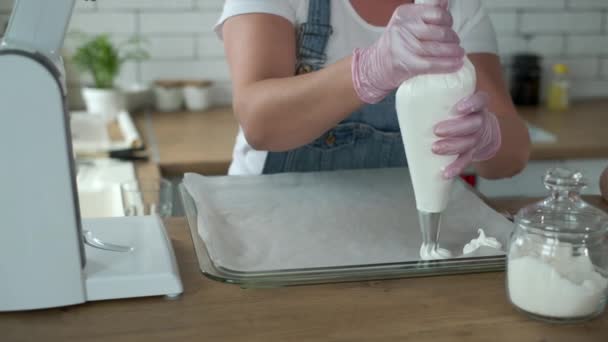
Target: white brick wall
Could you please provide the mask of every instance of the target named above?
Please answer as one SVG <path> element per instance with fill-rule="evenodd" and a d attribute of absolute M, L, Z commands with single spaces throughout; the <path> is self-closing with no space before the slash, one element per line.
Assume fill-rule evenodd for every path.
<path fill-rule="evenodd" d="M 210 79 L 218 81 L 229 81 L 229 76 L 227 63 L 222 59 L 196 60 L 174 60 L 150 60 L 141 62 L 142 81 L 147 82 L 152 81 L 158 78 L 190 78 L 194 77 Z"/>
<path fill-rule="evenodd" d="M 604 0 L 578 0 L 572 1 L 572 0 L 568 2 L 568 8 L 575 8 L 596 9 L 604 9 L 608 8 L 608 1 Z"/>
<path fill-rule="evenodd" d="M 571 35 L 567 37 L 567 55 L 608 55 L 608 34 L 598 34 L 594 35 Z"/>
<path fill-rule="evenodd" d="M 566 0 L 484 0 L 485 5 L 489 8 L 498 9 L 532 9 L 530 10 L 543 9 L 564 8 L 565 6 Z"/>
<path fill-rule="evenodd" d="M 97 11 L 91 11 L 87 10 L 86 12 L 77 12 L 72 18 L 70 25 L 70 30 L 76 30 L 87 33 L 93 33 L 105 32 L 113 34 L 119 33 L 124 34 L 131 34 L 137 30 L 136 21 L 138 16 L 134 13 L 118 12 L 106 12 L 102 13 Z"/>
<path fill-rule="evenodd" d="M 521 13 L 521 24 L 518 28 L 524 33 L 597 33 L 602 31 L 602 13 L 591 11 L 583 11 L 581 12 L 575 12 L 563 13 L 559 12 L 525 13 Z"/>
<path fill-rule="evenodd" d="M 487 9 L 496 28 L 501 57 L 507 71 L 513 54 L 520 52 L 534 52 L 543 57 L 543 83 L 547 84 L 551 77 L 553 64 L 559 62 L 569 64 L 572 81 L 572 95 L 578 98 L 602 96 L 608 96 L 608 0 L 482 0 Z"/>
<path fill-rule="evenodd" d="M 152 9 L 167 9 L 172 10 L 193 9 L 195 0 L 129 0 L 103 0 L 98 2 L 98 8 L 101 10 L 143 9 L 141 10 Z"/>
<path fill-rule="evenodd" d="M 150 60 L 125 66 L 119 79 L 120 83 L 150 82 L 159 77 L 209 78 L 217 82 L 215 93 L 219 102 L 230 102 L 230 86 L 229 75 L 222 45 L 211 30 L 221 11 L 223 0 L 100 0 L 96 2 L 78 0 L 70 28 L 92 33 L 110 32 L 117 43 L 134 34 L 139 34 L 149 41 Z M 497 31 L 501 57 L 508 72 L 510 56 L 518 52 L 531 51 L 544 57 L 543 67 L 545 82 L 549 79 L 552 63 L 564 62 L 570 65 L 573 82 L 572 89 L 574 96 L 608 96 L 608 0 L 482 0 L 487 7 Z M 14 0 L 0 0 L 0 30 L 5 20 Z M 75 90 L 79 83 L 87 80 L 72 71 L 68 77 Z M 65 50 L 68 55 L 73 51 L 75 42 L 68 38 Z"/>
<path fill-rule="evenodd" d="M 145 34 L 182 33 L 202 33 L 207 34 L 212 33 L 212 26 L 219 16 L 221 12 L 196 12 L 190 11 L 188 12 L 154 12 L 150 13 L 142 12 L 140 16 L 140 33 Z"/>
<path fill-rule="evenodd" d="M 197 55 L 197 48 L 196 50 L 197 41 L 194 35 L 172 35 L 162 36 L 155 36 L 147 38 L 147 49 L 151 56 L 153 56 L 158 59 L 180 59 L 193 60 Z"/>

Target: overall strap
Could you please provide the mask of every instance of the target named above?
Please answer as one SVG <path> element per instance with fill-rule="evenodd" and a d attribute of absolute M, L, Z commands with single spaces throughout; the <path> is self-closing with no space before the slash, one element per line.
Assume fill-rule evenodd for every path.
<path fill-rule="evenodd" d="M 331 5 L 330 0 L 309 0 L 309 5 L 307 22 L 300 25 L 298 35 L 297 59 L 296 74 L 302 74 L 321 69 L 325 65 L 327 57 L 325 51 L 329 38 L 333 31 L 330 24 L 331 20 Z M 293 151 L 285 152 L 268 152 L 263 170 L 263 174 L 271 174 L 284 172 L 290 155 Z"/>
<path fill-rule="evenodd" d="M 327 58 L 325 52 L 328 40 L 333 31 L 330 24 L 331 18 L 331 5 L 330 0 L 309 0 L 309 5 L 307 22 L 300 26 L 298 40 L 298 74 L 317 70 L 325 64 Z"/>

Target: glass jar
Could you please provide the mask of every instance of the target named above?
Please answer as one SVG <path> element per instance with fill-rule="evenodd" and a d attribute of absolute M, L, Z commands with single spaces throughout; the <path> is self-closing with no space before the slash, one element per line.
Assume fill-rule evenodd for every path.
<path fill-rule="evenodd" d="M 534 318 L 552 322 L 577 322 L 591 319 L 601 314 L 605 309 L 608 290 L 608 214 L 584 202 L 580 196 L 580 191 L 587 185 L 581 173 L 559 168 L 549 170 L 544 177 L 544 182 L 551 195 L 545 200 L 521 209 L 515 218 L 516 226 L 508 245 L 506 286 L 510 302 L 520 310 Z"/>

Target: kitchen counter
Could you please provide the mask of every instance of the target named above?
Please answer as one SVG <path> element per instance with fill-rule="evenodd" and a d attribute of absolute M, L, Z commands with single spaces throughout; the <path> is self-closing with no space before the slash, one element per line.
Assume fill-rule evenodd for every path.
<path fill-rule="evenodd" d="M 187 172 L 194 172 L 209 175 L 226 174 L 232 158 L 232 151 L 238 129 L 237 123 L 230 108 L 217 108 L 202 112 L 150 113 L 140 113 L 134 116 L 135 123 L 152 153 L 153 159 L 159 166 L 163 175 L 167 177 L 179 177 Z"/>
<path fill-rule="evenodd" d="M 185 218 L 171 218 L 165 222 L 176 256 L 184 289 L 183 296 L 172 301 L 161 297 L 95 302 L 62 308 L 12 313 L 0 313 L 0 342 L 25 341 L 146 341 L 246 341 L 250 342 L 283 341 L 401 341 L 410 339 L 421 342 L 462 341 L 605 341 L 608 334 L 608 313 L 586 324 L 572 325 L 551 325 L 531 320 L 514 309 L 506 300 L 504 272 L 347 283 L 267 289 L 242 289 L 236 286 L 209 280 L 201 274 Z M 490 200 L 490 205 L 500 211 L 514 212 L 534 199 L 523 198 Z M 137 163 L 136 168 L 138 178 L 156 177 L 160 171 L 154 163 Z M 608 206 L 598 197 L 587 197 L 588 202 L 607 210 Z"/>
<path fill-rule="evenodd" d="M 169 176 L 180 176 L 185 172 L 193 172 L 211 175 L 226 173 L 232 157 L 232 151 L 238 127 L 230 108 L 217 108 L 204 112 L 154 113 L 136 116 L 137 124 L 140 132 L 148 132 L 152 137 L 157 154 L 157 161 L 164 175 Z M 523 118 L 532 124 L 557 136 L 557 143 L 533 144 L 531 160 L 574 159 L 608 159 L 608 99 L 590 101 L 574 104 L 571 110 L 561 113 L 551 113 L 541 108 L 521 108 L 520 112 Z"/>
<path fill-rule="evenodd" d="M 531 160 L 578 159 L 608 159 L 608 99 L 606 100 L 597 100 L 575 103 L 570 110 L 562 112 L 551 112 L 543 108 L 522 108 L 518 111 L 526 121 L 555 135 L 557 139 L 556 143 L 534 144 L 531 156 Z"/>
<path fill-rule="evenodd" d="M 366 341 L 399 341 L 408 340 L 436 342 L 451 341 L 605 341 L 608 334 L 608 313 L 589 323 L 574 325 L 551 325 L 531 320 L 514 309 L 506 300 L 504 272 L 347 283 L 270 289 L 245 289 L 207 279 L 200 272 L 185 218 L 171 218 L 165 221 L 176 255 L 185 292 L 179 299 L 149 298 L 96 302 L 63 308 L 13 313 L 0 313 L 0 341 L 213 341 Z M 229 134 L 234 134 L 236 127 L 227 110 L 218 109 L 207 113 L 154 114 L 153 122 L 159 138 L 163 172 L 181 172 L 185 171 L 218 172 L 229 163 L 226 154 L 231 148 Z M 504 198 L 489 201 L 496 210 L 514 212 L 533 200 L 522 198 Z M 157 175 L 159 171 L 154 163 L 137 164 L 137 175 L 141 178 Z M 585 197 L 589 202 L 608 211 L 608 205 L 598 197 Z M 211 150 L 189 148 L 189 139 L 194 139 Z M 190 125 L 175 122 L 175 117 L 189 121 Z M 563 127 L 554 122 L 556 128 Z"/>
<path fill-rule="evenodd" d="M 238 287 L 209 280 L 200 273 L 185 219 L 176 218 L 165 221 L 176 253 L 185 292 L 179 299 L 150 298 L 99 302 L 64 308 L 26 312 L 0 314 L 0 333 L 3 341 L 213 341 L 366 341 L 401 341 L 409 339 L 421 342 L 466 341 L 605 341 L 608 334 L 608 313 L 589 323 L 577 325 L 551 325 L 531 320 L 517 311 L 508 303 L 505 292 L 503 272 L 381 281 L 360 282 L 267 289 L 245 290 Z M 516 199 L 504 199 L 492 203 L 496 208 L 515 210 L 530 200 Z M 594 204 L 600 204 L 599 198 L 590 198 Z"/>

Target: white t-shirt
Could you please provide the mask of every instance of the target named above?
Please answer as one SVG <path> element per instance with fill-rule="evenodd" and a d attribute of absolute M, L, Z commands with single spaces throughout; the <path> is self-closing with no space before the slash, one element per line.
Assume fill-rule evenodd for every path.
<path fill-rule="evenodd" d="M 351 54 L 354 49 L 370 46 L 378 39 L 383 31 L 384 27 L 373 26 L 360 17 L 351 4 L 349 0 L 331 0 L 331 24 L 334 32 L 330 37 L 326 47 L 327 64 L 331 64 Z M 479 0 L 451 0 L 450 8 L 454 21 L 453 27 L 460 37 L 462 46 L 467 53 L 498 53 L 495 31 L 487 14 Z M 265 13 L 277 15 L 286 18 L 297 28 L 307 21 L 309 0 L 226 0 L 222 14 L 215 28 L 216 32 L 221 39 L 222 25 L 228 18 L 239 15 L 251 13 Z M 229 175 L 253 175 L 262 173 L 266 158 L 268 152 L 254 150 L 246 141 L 243 132 L 239 130 L 233 154 L 233 160 L 229 171 Z"/>

